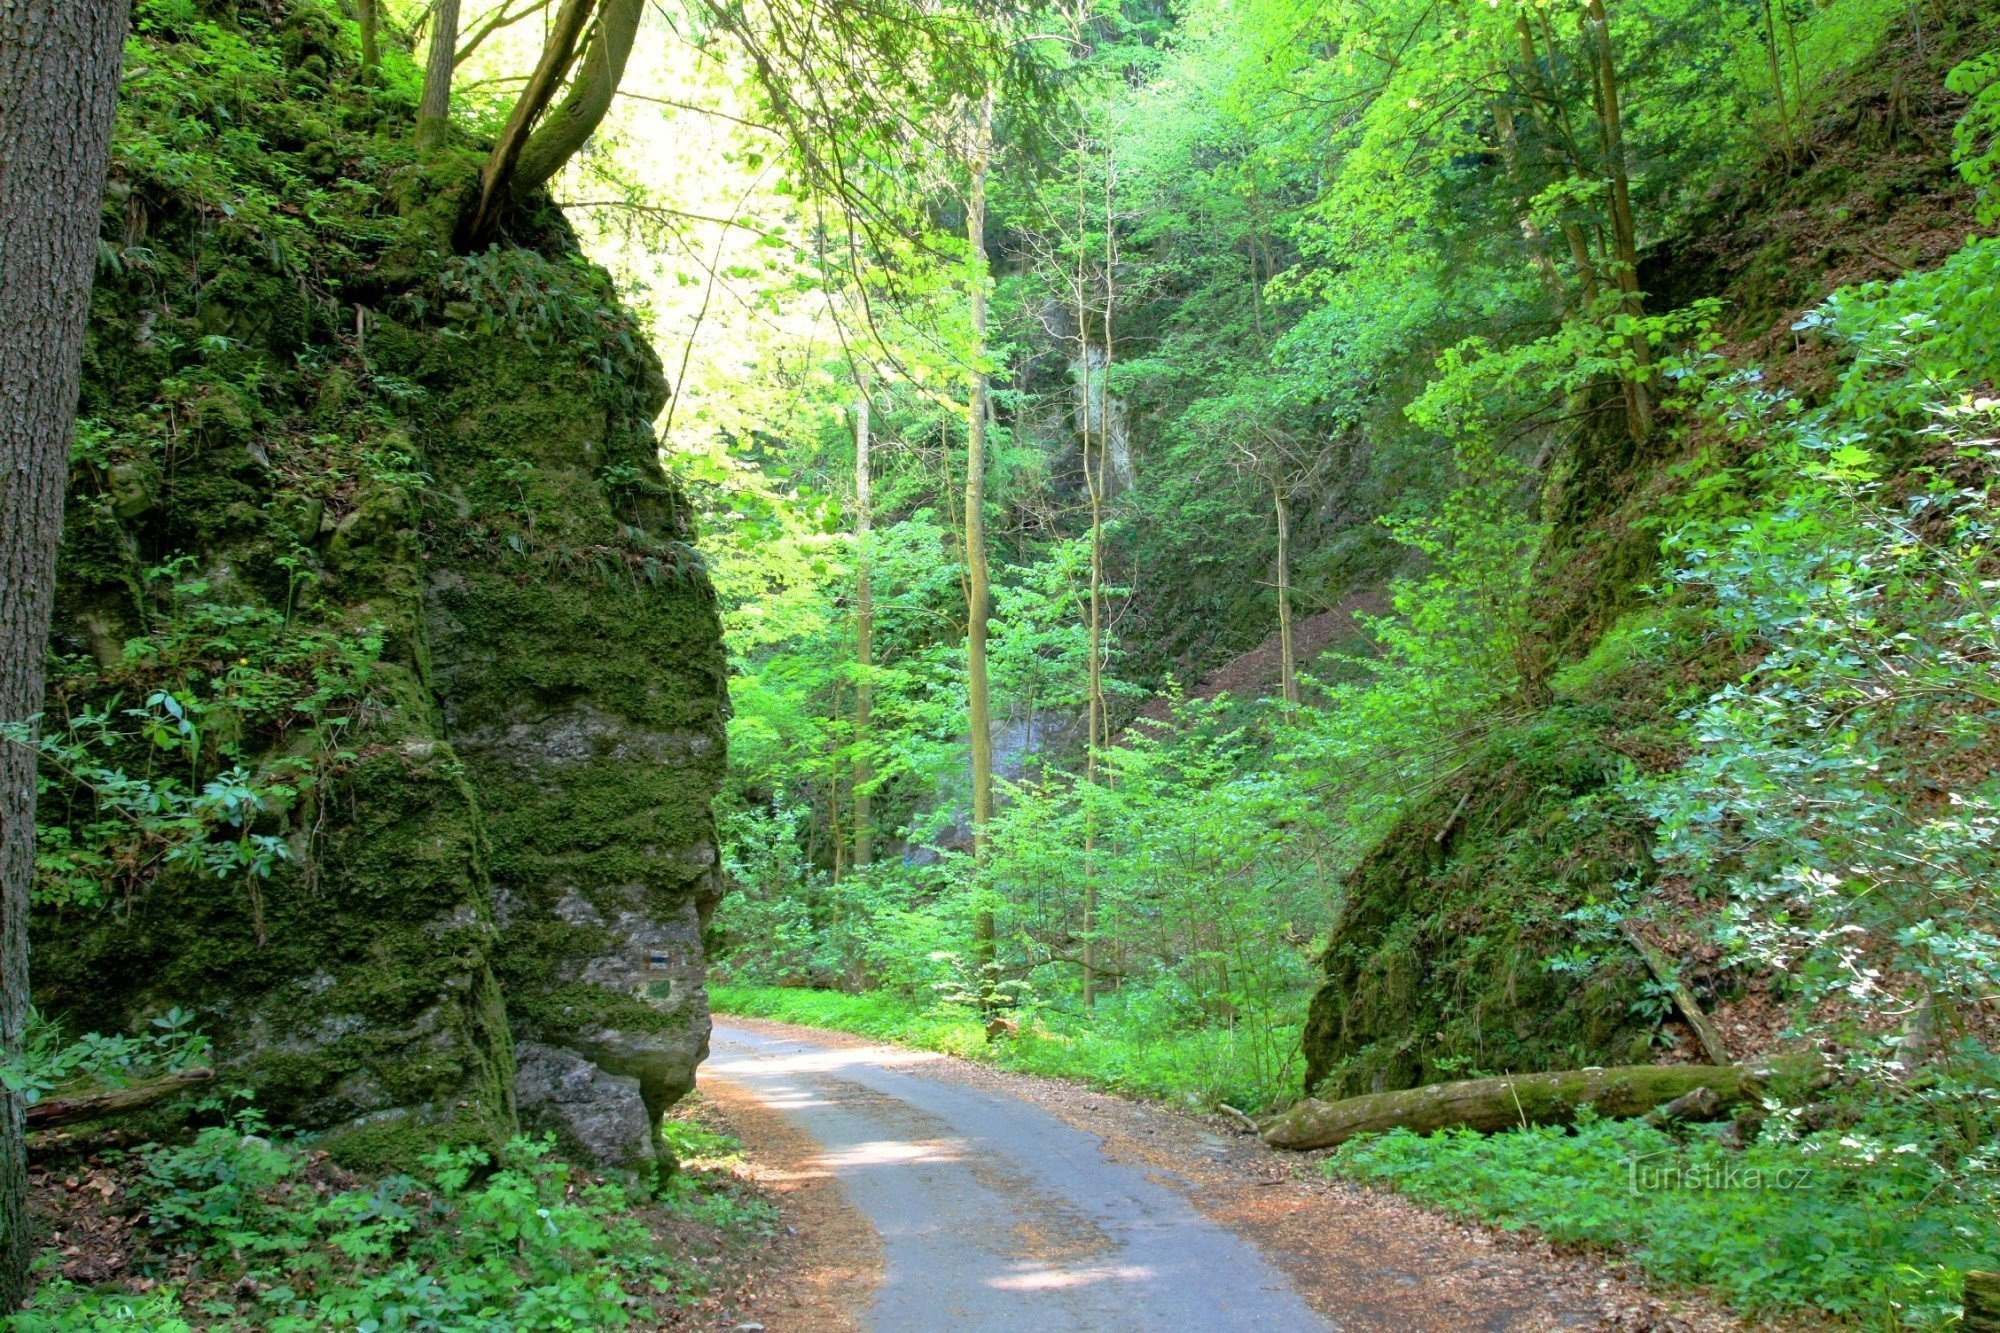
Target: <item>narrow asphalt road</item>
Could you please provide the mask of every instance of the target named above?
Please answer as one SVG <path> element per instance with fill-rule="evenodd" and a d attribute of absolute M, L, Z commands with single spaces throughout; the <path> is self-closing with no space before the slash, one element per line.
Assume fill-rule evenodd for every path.
<path fill-rule="evenodd" d="M 1314 1330 L 1328 1327 L 1255 1248 L 1198 1212 L 1179 1193 L 1139 1168 L 1106 1159 L 1097 1138 L 1020 1099 L 926 1076 L 923 1066 L 935 1057 L 883 1047 L 843 1048 L 761 1034 L 718 1022 L 701 1077 L 734 1083 L 816 1140 L 852 1203 L 882 1235 L 885 1273 L 864 1323 L 885 1333 L 913 1330 L 1091 1330 Z"/>

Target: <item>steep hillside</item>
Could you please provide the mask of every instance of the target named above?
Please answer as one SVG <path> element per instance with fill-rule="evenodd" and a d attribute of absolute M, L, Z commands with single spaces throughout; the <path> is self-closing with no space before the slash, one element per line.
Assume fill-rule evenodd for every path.
<path fill-rule="evenodd" d="M 667 392 L 656 359 L 604 273 L 583 259 L 561 218 L 545 209 L 495 249 L 464 257 L 448 241 L 478 155 L 448 148 L 420 163 L 410 145 L 416 70 L 392 48 L 375 87 L 357 77 L 353 27 L 321 0 L 145 0 L 128 57 L 62 557 L 35 956 L 37 1004 L 68 1027 L 129 1031 L 178 1006 L 216 1039 L 227 1087 L 250 1089 L 275 1121 L 324 1130 L 340 1158 L 396 1164 L 444 1140 L 498 1141 L 520 1124 L 555 1130 L 601 1165 L 649 1164 L 659 1113 L 689 1087 L 709 1031 L 699 931 L 720 890 L 710 806 L 723 766 L 724 672 L 713 593 L 690 547 L 685 505 L 660 472 L 652 425 Z"/>
<path fill-rule="evenodd" d="M 1771 979 L 1716 947 L 1709 928 L 1721 904 L 1691 895 L 1686 879 L 1663 875 L 1654 854 L 1657 820 L 1632 801 L 1633 775 L 1671 773 L 1688 758 L 1687 711 L 1754 665 L 1763 650 L 1701 629 L 1700 616 L 1660 598 L 1663 517 L 1694 478 L 1741 463 L 1765 438 L 1752 430 L 1727 433 L 1692 401 L 1642 450 L 1617 426 L 1584 433 L 1556 453 L 1540 488 L 1551 529 L 1537 563 L 1523 695 L 1487 721 L 1479 749 L 1456 776 L 1398 822 L 1348 878 L 1304 1036 L 1307 1088 L 1327 1097 L 1417 1086 L 1471 1069 L 1520 1070 L 1641 1062 L 1662 1042 L 1672 1058 L 1703 1058 L 1641 959 L 1608 925 L 1627 913 L 1666 949 L 1738 1058 L 1772 1048 L 1782 1028 L 1770 1004 Z M 1877 60 L 1855 74 L 1791 163 L 1778 158 L 1710 200 L 1644 259 L 1645 286 L 1674 305 L 1721 297 L 1718 356 L 1796 394 L 1803 409 L 1826 402 L 1843 366 L 1834 344 L 1793 331 L 1799 318 L 1843 285 L 1943 263 L 1973 230 L 1972 197 L 1951 166 L 1952 127 L 1965 103 L 1944 88 L 1945 74 L 1981 41 L 1977 17 L 1964 9 L 1941 33 L 1898 26 Z"/>

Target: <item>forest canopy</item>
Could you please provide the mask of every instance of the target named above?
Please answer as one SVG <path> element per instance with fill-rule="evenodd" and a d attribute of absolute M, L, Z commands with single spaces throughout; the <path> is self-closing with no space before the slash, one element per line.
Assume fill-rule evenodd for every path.
<path fill-rule="evenodd" d="M 1993 548 L 2000 333 L 2000 20 L 1971 0 L 684 0 L 139 0 L 125 48 L 69 475 L 45 705 L 6 719 L 6 743 L 40 767 L 32 907 L 37 1013 L 8 1020 L 8 1107 L 161 1084 L 135 1170 L 178 1285 L 149 1305 L 324 1326 L 407 1298 L 444 1327 L 473 1327 L 511 1280 L 595 1328 L 665 1310 L 696 1279 L 638 1254 L 652 1202 L 754 1228 L 673 1170 L 694 1122 L 666 1117 L 694 1084 L 713 1010 L 843 1027 L 1265 1125 L 1287 1108 L 1508 1075 L 1661 1065 L 1732 1068 L 1727 1114 L 1608 1119 L 1569 1106 L 1501 1133 L 1366 1133 L 1324 1166 L 1469 1216 L 1627 1254 L 1657 1281 L 1709 1288 L 1742 1314 L 1941 1328 L 1960 1315 L 1965 1272 L 2000 1267 L 1999 621 Z M 1820 1193 L 1640 1197 L 1622 1162 L 1828 1167 Z M 56 1275 L 19 1328 L 90 1328 L 103 1293 Z M 502 1260 L 509 1208 L 565 1220 Z M 183 1093 L 214 1065 L 255 1107 Z M 566 1092 L 587 1083 L 623 1109 L 583 1121 Z M 484 1276 L 412 1296 L 424 1265 Z M 352 1221 L 379 1205 L 395 1241 Z"/>

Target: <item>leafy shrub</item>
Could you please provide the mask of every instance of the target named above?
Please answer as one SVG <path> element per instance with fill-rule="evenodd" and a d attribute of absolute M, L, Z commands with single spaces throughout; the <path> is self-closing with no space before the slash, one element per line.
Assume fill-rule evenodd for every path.
<path fill-rule="evenodd" d="M 1646 1272 L 1670 1281 L 1708 1285 L 1747 1312 L 1818 1311 L 1891 1326 L 1939 1327 L 1950 1319 L 1962 1271 L 2000 1259 L 2000 1217 L 1990 1156 L 1952 1172 L 1935 1160 L 1936 1131 L 1923 1120 L 1880 1111 L 1859 1126 L 1794 1135 L 1779 1126 L 1741 1152 L 1730 1152 L 1702 1129 L 1676 1135 L 1638 1121 L 1582 1120 L 1573 1131 L 1546 1126 L 1487 1136 L 1465 1130 L 1420 1136 L 1401 1130 L 1344 1144 L 1326 1163 L 1327 1172 L 1392 1186 L 1422 1202 L 1512 1229 L 1533 1227 L 1555 1241 L 1628 1251 Z"/>
<path fill-rule="evenodd" d="M 478 1147 L 439 1148 L 424 1159 L 424 1173 L 363 1182 L 340 1176 L 305 1147 L 272 1142 L 253 1112 L 180 1146 L 152 1145 L 137 1152 L 135 1190 L 155 1244 L 187 1275 L 180 1292 L 180 1311 L 222 1321 L 249 1321 L 274 1333 L 320 1328 L 574 1330 L 627 1327 L 654 1302 L 693 1290 L 699 1277 L 661 1247 L 618 1186 L 592 1180 L 552 1157 L 549 1143 L 516 1138 L 496 1162 Z M 161 1330 L 186 1327 L 164 1296 L 108 1296 L 57 1278 L 41 1285 L 32 1308 L 7 1325 L 18 1333 L 94 1329 L 123 1310 Z"/>
<path fill-rule="evenodd" d="M 177 1007 L 151 1021 L 151 1031 L 141 1036 L 87 1034 L 71 1042 L 64 1041 L 60 1026 L 31 1009 L 19 1056 L 0 1062 L 0 1083 L 31 1107 L 52 1091 L 89 1084 L 118 1087 L 139 1079 L 177 1072 L 200 1065 L 209 1053 L 209 1040 L 191 1027 L 193 1015 Z"/>

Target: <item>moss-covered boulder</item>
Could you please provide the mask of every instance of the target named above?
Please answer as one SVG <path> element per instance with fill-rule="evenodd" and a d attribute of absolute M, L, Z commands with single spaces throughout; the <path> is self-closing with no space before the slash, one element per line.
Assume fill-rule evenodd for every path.
<path fill-rule="evenodd" d="M 1311 1003 L 1303 1039 L 1307 1092 L 1326 1100 L 1402 1089 L 1477 1074 L 1631 1064 L 1646 1059 L 1658 1023 L 1634 1008 L 1643 993 L 1644 964 L 1615 941 L 1579 954 L 1579 940 L 1592 932 L 1571 914 L 1615 898 L 1651 875 L 1643 822 L 1606 789 L 1620 756 L 1606 746 L 1609 719 L 1601 710 L 1563 704 L 1496 736 L 1462 776 L 1403 819 L 1350 876 L 1323 961 L 1326 979 Z"/>
<path fill-rule="evenodd" d="M 347 1160 L 392 1164 L 443 1140 L 496 1141 L 525 1122 L 612 1166 L 645 1165 L 611 1136 L 569 1133 L 577 1104 L 602 1123 L 651 1126 L 690 1082 L 708 1035 L 699 931 L 719 889 L 709 803 L 723 768 L 724 670 L 714 598 L 684 532 L 684 508 L 662 471 L 651 424 L 666 394 L 658 363 L 610 286 L 551 211 L 521 219 L 511 243 L 468 257 L 443 244 L 472 153 L 413 160 L 414 67 L 392 48 L 375 87 L 355 79 L 352 30 L 324 0 L 240 0 L 189 7 L 140 1 L 134 23 L 145 57 L 128 63 L 91 328 L 54 637 L 35 965 L 38 1004 L 74 1029 L 131 1029 L 178 1005 L 216 1040 L 224 1086 L 250 1090 L 273 1120 L 322 1131 Z M 517 1068 L 515 1036 L 531 1041 L 534 1069 Z"/>

